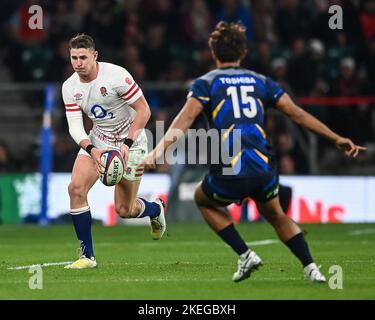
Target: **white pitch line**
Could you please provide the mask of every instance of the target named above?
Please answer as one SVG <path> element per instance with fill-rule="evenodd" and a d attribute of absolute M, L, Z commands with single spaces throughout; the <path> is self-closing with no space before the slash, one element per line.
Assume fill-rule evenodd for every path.
<path fill-rule="evenodd" d="M 270 244 L 279 243 L 279 240 L 275 239 L 264 239 L 266 240 L 254 241 L 250 242 L 246 242 L 247 245 L 254 246 L 268 245 Z"/>
<path fill-rule="evenodd" d="M 37 266 L 44 267 L 52 266 L 65 265 L 72 263 L 73 262 L 57 262 L 53 263 L 46 263 L 23 266 L 19 266 L 13 267 L 8 268 L 8 270 L 16 270 L 29 269 L 29 268 Z M 245 243 L 250 246 L 259 246 L 272 244 L 277 243 L 279 243 L 279 240 L 275 239 L 264 239 L 266 240 L 254 241 Z"/>
<path fill-rule="evenodd" d="M 373 227 L 372 229 L 368 228 L 366 229 L 360 229 L 349 232 L 349 235 L 360 235 L 369 234 L 373 234 L 375 233 L 375 229 Z"/>
<path fill-rule="evenodd" d="M 38 264 L 23 266 L 19 266 L 7 268 L 9 270 L 15 270 L 30 269 L 28 268 L 39 266 L 43 268 L 44 267 L 52 266 L 67 265 L 72 263 L 72 261 L 68 261 L 70 262 L 58 262 L 46 263 Z"/>

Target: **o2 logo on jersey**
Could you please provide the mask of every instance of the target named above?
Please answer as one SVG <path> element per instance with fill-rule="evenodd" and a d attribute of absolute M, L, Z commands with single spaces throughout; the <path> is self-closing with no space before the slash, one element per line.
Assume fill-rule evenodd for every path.
<path fill-rule="evenodd" d="M 248 94 L 254 92 L 254 86 L 239 86 L 240 92 L 240 98 L 238 92 L 238 87 L 234 86 L 227 87 L 227 95 L 231 96 L 233 108 L 234 116 L 236 118 L 241 118 L 241 110 L 246 117 L 251 118 L 255 117 L 257 114 L 257 107 L 255 98 Z M 240 105 L 248 105 L 248 107 L 241 108 Z"/>
<path fill-rule="evenodd" d="M 109 119 L 113 119 L 114 117 L 113 113 L 112 112 L 108 112 L 105 108 L 99 105 L 93 105 L 91 108 L 91 112 L 96 119 L 103 119 L 108 116 L 109 116 Z"/>

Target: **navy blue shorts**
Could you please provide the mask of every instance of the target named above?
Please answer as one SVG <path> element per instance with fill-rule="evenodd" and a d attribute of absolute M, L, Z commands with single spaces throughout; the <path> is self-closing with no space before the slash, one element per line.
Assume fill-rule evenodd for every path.
<path fill-rule="evenodd" d="M 210 174 L 206 175 L 202 183 L 202 188 L 207 197 L 217 202 L 227 205 L 234 203 L 239 204 L 246 198 L 251 198 L 256 201 L 264 203 L 270 200 L 278 195 L 279 187 L 279 177 L 277 171 L 273 171 L 261 175 L 250 177 L 238 177 L 232 176 L 212 175 Z"/>

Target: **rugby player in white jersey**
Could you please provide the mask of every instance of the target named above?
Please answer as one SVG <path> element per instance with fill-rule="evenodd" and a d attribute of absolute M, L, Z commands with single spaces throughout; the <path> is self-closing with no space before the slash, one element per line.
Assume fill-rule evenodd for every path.
<path fill-rule="evenodd" d="M 117 214 L 123 218 L 133 218 L 150 217 L 152 238 L 156 240 L 160 239 L 165 231 L 166 227 L 164 212 L 164 205 L 159 198 L 154 203 L 136 197 L 143 172 L 143 168 L 136 167 L 138 163 L 144 160 L 147 154 L 147 138 L 143 130 L 150 117 L 150 108 L 140 88 L 126 69 L 116 65 L 97 61 L 98 53 L 95 49 L 94 41 L 89 35 L 80 34 L 70 40 L 69 45 L 71 63 L 75 73 L 65 81 L 62 87 L 62 92 L 70 135 L 81 148 L 78 154 L 73 167 L 71 181 L 68 188 L 72 218 L 77 237 L 80 242 L 80 254 L 79 259 L 65 268 L 77 269 L 94 268 L 97 264 L 94 253 L 91 232 L 91 213 L 87 198 L 87 194 L 98 178 L 103 169 L 103 165 L 100 160 L 102 153 L 109 149 L 116 149 L 120 151 L 125 163 L 125 173 L 120 183 L 115 186 L 115 206 Z M 88 136 L 83 125 L 82 113 L 86 113 L 93 123 L 93 127 Z"/>

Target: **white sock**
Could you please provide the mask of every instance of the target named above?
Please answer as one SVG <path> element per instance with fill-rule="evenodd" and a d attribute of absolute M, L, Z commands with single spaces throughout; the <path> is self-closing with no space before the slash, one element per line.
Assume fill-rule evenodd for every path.
<path fill-rule="evenodd" d="M 75 209 L 71 209 L 70 212 L 73 215 L 78 215 L 86 212 L 90 210 L 90 207 L 89 206 L 85 206 L 85 207 Z"/>

